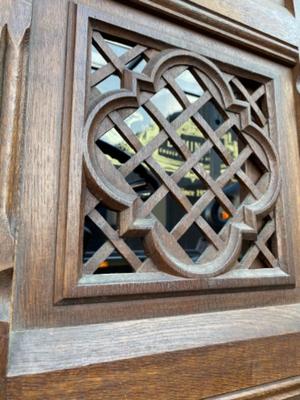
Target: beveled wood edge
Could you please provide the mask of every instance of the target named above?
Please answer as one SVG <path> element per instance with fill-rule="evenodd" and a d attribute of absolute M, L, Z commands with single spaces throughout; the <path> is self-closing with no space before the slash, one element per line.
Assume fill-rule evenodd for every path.
<path fill-rule="evenodd" d="M 272 400 L 279 400 L 292 399 L 297 400 L 300 393 L 300 376 L 293 377 L 270 383 L 252 387 L 243 390 L 206 398 L 206 400 L 249 400 L 254 399 L 265 400 L 263 399 Z"/>
<path fill-rule="evenodd" d="M 290 354 L 298 355 L 299 334 L 293 334 L 231 343 L 215 346 L 168 353 L 82 367 L 37 374 L 7 377 L 7 395 L 10 400 L 17 399 L 58 399 L 71 400 L 84 398 L 98 400 L 101 392 L 101 399 L 108 400 L 125 398 L 136 399 L 150 399 L 157 398 L 166 400 L 181 399 L 189 399 L 193 400 L 210 399 L 217 395 L 222 400 L 225 396 L 242 394 L 253 389 L 249 399 L 259 399 L 270 398 L 276 400 L 289 398 L 295 400 L 300 398 L 291 390 L 287 398 L 289 383 L 276 396 L 262 397 L 261 389 L 265 387 L 271 395 L 269 385 L 275 382 L 280 384 L 282 380 L 291 381 L 293 377 L 298 377 L 300 369 L 299 358 L 294 358 L 295 364 L 289 362 Z M 261 373 L 255 373 L 256 367 L 252 368 L 254 362 Z M 227 358 L 237 362 L 231 364 Z"/>
<path fill-rule="evenodd" d="M 233 343 L 229 342 L 215 346 L 201 347 L 180 351 L 168 352 L 146 356 L 86 366 L 29 375 L 7 377 L 7 395 L 10 400 L 17 399 L 62 399 L 67 400 L 84 399 L 98 400 L 101 392 L 101 399 L 108 400 L 125 398 L 136 399 L 150 399 L 157 398 L 165 400 L 182 399 L 199 400 L 215 396 L 223 397 L 230 394 L 236 394 L 252 388 L 260 388 L 265 385 L 285 379 L 300 375 L 300 368 L 299 345 L 300 333 L 296 333 L 250 340 L 240 341 Z M 284 399 L 285 390 L 276 397 L 276 400 Z M 259 394 L 251 398 L 262 399 Z M 300 397 L 292 396 L 294 400 Z"/>
<path fill-rule="evenodd" d="M 0 132 L 3 133 L 6 139 L 1 142 L 0 149 L 0 255 L 0 271 L 13 268 L 14 262 L 14 253 L 16 229 L 16 222 L 18 210 L 18 195 L 20 180 L 20 166 L 19 168 L 22 139 L 25 96 L 26 91 L 25 87 L 28 44 L 28 34 L 31 25 L 32 5 L 32 0 L 25 1 L 19 0 L 6 2 L 1 9 L 0 24 L 0 80 L 2 75 L 3 83 L 0 89 L 0 107 L 1 111 L 0 120 Z"/>
<path fill-rule="evenodd" d="M 248 48 L 289 65 L 297 64 L 299 51 L 297 44 L 287 42 L 284 38 L 274 37 L 253 27 L 247 26 L 226 16 L 219 14 L 191 1 L 175 0 L 129 0 L 134 6 L 142 7 L 173 19 L 180 20 L 180 23 L 184 23 L 215 35 L 224 39 L 225 38 L 236 45 Z M 296 21 L 291 13 L 288 25 L 293 24 L 296 30 Z"/>
<path fill-rule="evenodd" d="M 249 340 L 295 334 L 300 333 L 300 303 L 290 305 L 211 313 L 128 321 L 69 327 L 26 330 L 12 332 L 9 340 L 8 377 L 37 374 L 59 370 L 70 369 L 129 359 L 206 347 Z"/>
<path fill-rule="evenodd" d="M 137 277 L 133 282 L 115 281 L 112 283 L 123 283 L 117 288 L 118 292 L 116 296 L 116 288 L 111 285 L 112 282 L 106 282 L 101 284 L 92 278 L 90 281 L 83 279 L 78 284 L 76 275 L 74 273 L 74 262 L 64 265 L 59 261 L 56 268 L 57 276 L 55 287 L 55 305 L 74 303 L 74 300 L 80 302 L 84 298 L 90 298 L 95 297 L 95 302 L 102 302 L 101 297 L 107 296 L 116 298 L 134 296 L 141 292 L 141 284 L 143 284 L 143 292 L 149 296 L 156 296 L 163 291 L 179 291 L 182 289 L 181 282 L 172 280 L 168 281 L 168 290 L 162 284 L 168 280 L 164 277 L 150 282 L 140 282 Z M 285 276 L 279 269 L 277 272 L 273 271 L 274 276 L 270 276 L 270 270 L 254 277 L 250 274 L 247 284 L 239 281 L 239 275 L 226 276 L 203 282 L 192 282 L 191 290 L 221 289 L 230 288 L 265 286 L 290 286 L 294 284 L 294 278 L 291 276 Z M 69 9 L 70 15 L 70 40 L 74 41 L 75 33 L 73 30 L 78 29 L 82 26 L 86 27 L 86 20 L 90 18 L 100 19 L 107 23 L 112 23 L 107 16 L 105 17 L 95 8 L 80 4 L 78 5 L 72 2 Z M 59 238 L 58 242 L 60 251 L 57 254 L 57 260 L 63 260 L 61 254 L 63 241 Z M 62 272 L 59 270 L 64 270 L 66 284 L 62 285 Z M 81 52 L 86 53 L 86 44 L 79 43 L 82 47 Z M 71 237 L 74 238 L 74 222 L 72 218 L 72 230 Z M 80 61 L 75 59 L 74 65 L 80 65 Z M 65 210 L 62 205 L 61 215 L 64 215 Z M 77 13 L 77 24 L 73 19 Z M 246 278 L 242 271 L 240 278 Z M 62 173 L 63 179 L 65 179 L 66 174 Z M 73 59 L 74 53 L 69 57 Z M 85 82 L 81 85 L 85 88 Z M 141 280 L 145 279 L 140 275 Z M 77 49 L 76 53 L 81 53 Z M 70 64 L 74 61 L 69 60 Z M 58 277 L 61 273 L 60 279 Z"/>
<path fill-rule="evenodd" d="M 0 32 L 5 25 L 8 28 L 11 38 L 17 47 L 20 44 L 27 29 L 29 29 L 31 24 L 32 6 L 33 0 L 25 0 L 27 1 L 19 0 L 8 0 L 1 4 L 0 27 Z"/>

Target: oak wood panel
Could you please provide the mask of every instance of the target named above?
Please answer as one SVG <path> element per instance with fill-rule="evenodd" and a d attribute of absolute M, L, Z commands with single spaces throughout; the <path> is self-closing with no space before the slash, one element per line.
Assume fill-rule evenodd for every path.
<path fill-rule="evenodd" d="M 123 398 L 138 399 L 144 399 L 158 398 L 166 400 L 187 398 L 191 400 L 197 400 L 216 395 L 287 378 L 299 374 L 300 370 L 300 362 L 299 347 L 300 333 L 282 336 L 234 343 L 191 350 L 168 353 L 162 355 L 144 357 L 92 366 L 84 368 L 34 375 L 8 378 L 7 387 L 7 400 L 21 399 L 46 399 L 99 399 L 100 392 L 102 400 Z"/>
<path fill-rule="evenodd" d="M 234 392 L 227 394 L 223 394 L 219 396 L 215 396 L 207 398 L 207 400 L 249 400 L 253 399 L 260 400 L 283 400 L 287 399 L 292 400 L 299 400 L 300 392 L 300 377 L 298 376 L 262 385 L 255 387 Z"/>
<path fill-rule="evenodd" d="M 60 328 L 53 329 L 29 330 L 12 332 L 10 339 L 10 346 L 8 372 L 8 376 L 28 375 L 45 372 L 74 368 L 126 359 L 142 357 L 150 355 L 196 348 L 204 348 L 221 344 L 292 334 L 300 331 L 300 305 L 292 305 L 221 312 L 210 314 L 197 314 L 185 316 L 147 319 L 143 320 Z"/>
<path fill-rule="evenodd" d="M 189 293 L 169 298 L 154 298 L 132 297 L 129 302 L 118 299 L 100 304 L 62 304 L 53 306 L 53 289 L 58 195 L 59 171 L 66 45 L 66 26 L 68 2 L 59 0 L 40 0 L 34 2 L 28 89 L 29 99 L 27 110 L 23 189 L 17 266 L 13 294 L 13 327 L 26 330 L 11 332 L 10 364 L 7 399 L 100 399 L 128 398 L 197 399 L 232 392 L 226 399 L 269 398 L 289 398 L 299 396 L 299 378 L 287 379 L 300 374 L 299 333 L 299 305 L 294 305 L 256 310 L 244 310 L 249 307 L 300 302 L 299 273 L 296 274 L 296 288 L 286 288 L 237 291 L 229 293 Z M 162 2 L 148 2 L 151 8 L 162 11 L 168 16 L 164 24 L 162 16 L 146 16 L 140 11 L 133 15 L 133 11 L 128 5 L 122 8 L 118 2 L 92 0 L 81 2 L 97 8 L 117 23 L 121 13 L 125 16 L 128 31 L 133 21 L 142 24 L 147 36 L 168 36 L 171 44 L 179 46 L 183 43 L 220 61 L 220 53 L 224 53 L 223 64 L 251 69 L 256 62 L 264 64 L 256 73 L 270 71 L 280 82 L 275 88 L 279 111 L 280 153 L 284 160 L 286 200 L 282 217 L 287 222 L 289 243 L 285 251 L 291 255 L 291 262 L 298 271 L 299 249 L 299 160 L 294 111 L 292 71 L 249 53 L 240 50 L 238 59 L 235 48 L 201 34 L 192 36 L 190 26 L 211 33 L 211 25 L 201 19 L 201 13 L 188 12 L 188 5 L 196 2 L 163 1 L 165 8 L 157 8 Z M 240 20 L 231 27 L 226 18 L 214 17 L 215 12 L 209 12 L 209 22 L 218 27 L 227 40 L 289 64 L 295 63 L 298 55 L 294 41 L 296 27 L 284 9 L 273 15 L 278 24 L 278 33 L 274 29 L 271 40 L 265 33 L 274 28 L 273 22 L 263 27 L 264 18 L 255 13 L 254 0 L 242 3 L 236 8 L 251 26 L 243 27 Z M 7 336 L 8 324 L 0 324 L 0 371 L 0 398 L 5 396 L 3 382 L 6 366 Z M 110 321 L 231 309 L 242 307 L 240 311 L 181 317 L 111 323 Z M 175 39 L 177 27 L 169 21 L 179 17 L 185 20 L 182 24 L 182 38 Z M 93 326 L 42 329 L 38 328 L 103 322 L 107 323 Z M 217 13 L 227 13 L 229 1 L 219 2 Z M 20 42 L 22 30 L 16 19 L 13 31 Z M 261 24 L 262 31 L 257 34 L 255 30 L 256 23 Z M 5 284 L 6 299 L 10 297 L 9 286 Z M 8 301 L 6 300 L 5 319 L 8 319 Z M 30 5 L 30 1 L 19 1 L 24 6 Z M 250 4 L 250 17 L 244 12 Z M 266 16 L 266 1 L 261 7 Z M 251 386 L 262 386 L 242 391 Z M 282 31 L 283 25 L 291 27 Z"/>
<path fill-rule="evenodd" d="M 213 2 L 209 0 L 190 0 L 186 2 L 181 0 L 130 0 L 136 5 L 158 11 L 176 19 L 216 35 L 243 46 L 248 47 L 257 52 L 261 52 L 280 60 L 291 64 L 297 56 L 297 26 L 292 14 L 285 8 L 263 2 L 259 4 L 259 12 L 257 12 L 258 3 L 254 0 L 249 0 L 238 3 L 237 7 L 232 8 L 232 3 L 228 0 Z M 285 29 L 289 25 L 292 29 Z M 268 23 L 264 23 L 267 17 Z M 269 18 L 271 13 L 273 18 Z M 278 40 L 274 41 L 275 36 Z"/>
<path fill-rule="evenodd" d="M 82 161 L 81 155 L 83 151 L 84 171 L 84 175 L 86 179 L 89 191 L 88 203 L 94 203 L 94 205 L 86 207 L 85 215 L 91 218 L 96 225 L 103 231 L 110 242 L 110 249 L 116 247 L 134 269 L 141 273 L 147 262 L 154 260 L 153 268 L 155 271 L 160 270 L 165 266 L 166 272 L 173 276 L 176 268 L 176 275 L 183 276 L 205 277 L 219 274 L 220 269 L 224 268 L 225 264 L 225 259 L 229 256 L 230 260 L 228 260 L 227 265 L 231 270 L 231 264 L 237 261 L 232 259 L 233 255 L 237 254 L 236 250 L 228 250 L 231 246 L 232 241 L 236 249 L 240 242 L 241 235 L 239 235 L 239 240 L 232 239 L 234 235 L 230 235 L 230 239 L 223 256 L 218 259 L 220 260 L 213 269 L 213 263 L 209 262 L 205 266 L 201 263 L 196 265 L 190 264 L 179 268 L 179 264 L 175 264 L 167 256 L 171 248 L 172 259 L 176 258 L 175 254 L 182 259 L 185 254 L 174 239 L 177 239 L 181 237 L 180 229 L 184 232 L 194 220 L 201 227 L 204 221 L 199 215 L 201 211 L 209 202 L 214 196 L 213 192 L 218 196 L 220 204 L 226 209 L 235 217 L 236 211 L 221 189 L 221 185 L 230 180 L 232 176 L 241 166 L 252 151 L 248 145 L 243 151 L 243 155 L 237 160 L 235 165 L 229 161 L 229 155 L 225 155 L 227 152 L 219 138 L 228 127 L 227 122 L 219 128 L 216 135 L 204 120 L 199 117 L 198 110 L 209 97 L 219 90 L 221 94 L 219 101 L 220 107 L 224 107 L 224 102 L 223 98 L 226 98 L 226 109 L 230 109 L 236 107 L 243 108 L 243 113 L 246 112 L 245 116 L 250 115 L 250 104 L 253 109 L 258 110 L 260 117 L 260 124 L 264 126 L 268 122 L 265 118 L 250 95 L 237 78 L 233 79 L 233 84 L 238 86 L 245 93 L 246 99 L 249 99 L 249 104 L 238 100 L 233 100 L 231 94 L 228 90 L 227 84 L 222 75 L 217 69 L 214 71 L 219 77 L 218 82 L 213 83 L 214 79 L 208 79 L 205 86 L 210 89 L 211 95 L 208 91 L 197 102 L 192 105 L 185 101 L 185 106 L 186 110 L 170 125 L 155 107 L 148 102 L 148 95 L 144 90 L 144 85 L 147 85 L 147 90 L 149 90 L 151 83 L 151 91 L 155 90 L 152 86 L 153 80 L 157 81 L 158 77 L 151 77 L 151 69 L 141 75 L 135 80 L 129 71 L 125 70 L 122 79 L 129 75 L 133 78 L 126 91 L 122 90 L 112 93 L 110 98 L 107 96 L 100 99 L 87 118 L 86 124 L 84 126 L 84 110 L 83 106 L 86 102 L 83 98 L 83 93 L 86 93 L 86 82 L 85 78 L 86 74 L 85 63 L 87 49 L 86 48 L 88 41 L 88 33 L 86 28 L 88 15 L 101 21 L 103 14 L 78 5 L 76 25 L 76 38 L 74 66 L 74 79 L 73 104 L 71 122 L 72 127 L 71 132 L 63 131 L 63 137 L 72 138 L 71 142 L 69 159 L 70 163 L 69 169 L 65 167 L 65 162 L 63 161 L 64 168 L 61 169 L 62 185 L 60 193 L 60 208 L 59 219 L 60 223 L 59 232 L 66 230 L 66 233 L 60 234 L 58 239 L 59 249 L 57 253 L 57 265 L 58 277 L 55 279 L 60 288 L 62 285 L 62 274 L 64 277 L 64 282 L 62 293 L 58 293 L 58 300 L 64 300 L 64 298 L 102 296 L 128 294 L 141 293 L 146 293 L 162 291 L 189 290 L 202 289 L 208 287 L 212 288 L 216 287 L 220 288 L 226 285 L 234 286 L 235 278 L 238 284 L 238 273 L 241 272 L 242 278 L 250 277 L 244 280 L 244 284 L 251 286 L 257 283 L 264 285 L 268 285 L 268 277 L 275 280 L 270 279 L 270 284 L 277 284 L 292 283 L 281 269 L 281 265 L 291 264 L 283 259 L 278 264 L 279 268 L 272 270 L 272 269 L 249 271 L 242 271 L 238 268 L 233 272 L 233 276 L 220 276 L 220 279 L 212 280 L 208 282 L 202 281 L 171 281 L 171 277 L 163 276 L 156 274 L 160 277 L 150 276 L 150 283 L 146 274 L 131 275 L 131 279 L 128 275 L 126 282 L 124 275 L 104 276 L 98 276 L 99 280 L 97 282 L 97 276 L 93 276 L 85 274 L 85 265 L 83 269 L 83 275 L 79 282 L 80 286 L 76 287 L 76 282 L 78 279 L 74 270 L 75 265 L 81 264 L 81 250 L 78 244 L 82 235 L 81 219 L 82 215 L 80 206 L 84 193 L 85 186 L 81 177 Z M 148 222 L 149 218 L 146 218 L 152 209 L 153 205 L 150 208 L 139 199 L 131 187 L 125 182 L 124 177 L 130 173 L 136 164 L 131 162 L 131 166 L 127 164 L 116 170 L 100 150 L 96 147 L 94 142 L 97 135 L 93 128 L 95 126 L 101 130 L 102 122 L 107 122 L 108 118 L 103 121 L 102 120 L 106 114 L 101 113 L 102 107 L 113 112 L 115 117 L 111 117 L 118 128 L 131 144 L 137 153 L 130 161 L 140 162 L 141 156 L 149 166 L 159 174 L 162 185 L 153 195 L 151 199 L 157 203 L 170 190 L 188 213 L 177 225 L 177 232 L 171 232 L 171 235 L 156 221 L 154 226 Z M 157 141 L 161 144 L 169 137 L 183 152 L 185 158 L 191 160 L 185 163 L 188 169 L 192 168 L 195 162 L 197 163 L 201 153 L 207 150 L 208 140 L 205 145 L 192 155 L 186 145 L 179 137 L 175 131 L 182 123 L 187 118 L 186 114 L 190 115 L 194 118 L 196 123 L 205 131 L 210 138 L 210 145 L 218 146 L 225 157 L 231 165 L 220 179 L 213 181 L 200 166 L 194 167 L 196 173 L 201 176 L 202 180 L 207 183 L 208 191 L 205 196 L 201 197 L 193 207 L 188 199 L 182 195 L 177 185 L 179 179 L 184 175 L 185 170 L 181 168 L 170 178 L 155 161 L 151 156 L 155 148 L 153 143 L 158 146 Z M 153 116 L 158 124 L 164 129 L 146 148 L 142 147 L 139 141 L 126 126 L 118 112 L 111 109 L 114 103 L 118 109 L 126 107 L 126 101 L 133 102 L 133 98 L 139 99 L 139 106 L 143 105 Z M 176 57 L 176 63 L 188 64 L 191 63 L 194 67 L 202 69 L 209 76 L 213 75 L 212 68 L 215 68 L 209 61 L 199 57 L 195 54 L 177 49 L 162 51 L 155 56 L 155 64 L 149 62 L 148 66 L 152 68 L 167 62 L 171 69 Z M 132 229 L 131 225 L 134 225 L 133 234 L 137 234 L 145 236 L 145 247 L 147 244 L 147 254 L 150 254 L 150 259 L 145 261 L 142 265 L 123 239 L 124 234 Z M 123 233 L 118 234 L 97 211 L 92 209 L 99 201 L 109 208 L 113 203 L 119 214 L 122 223 L 120 229 Z M 110 73 L 117 68 L 120 74 L 123 75 L 124 62 L 116 57 L 107 45 L 99 31 L 93 31 L 93 38 L 101 53 L 101 48 L 111 63 L 104 68 L 111 66 Z M 262 153 L 269 159 L 273 157 L 275 161 L 277 158 L 276 152 L 272 157 L 273 152 L 270 147 L 269 138 L 265 144 L 266 148 L 263 153 L 262 149 L 258 149 L 265 135 L 259 131 L 260 128 L 251 125 L 250 117 L 244 119 L 243 132 L 255 132 L 253 138 L 258 135 L 254 148 L 256 149 L 256 156 L 260 157 Z M 279 183 L 278 162 L 276 161 L 272 169 L 270 182 L 274 182 L 267 191 L 267 193 L 272 193 L 273 202 L 279 191 Z M 268 126 L 271 138 L 276 141 L 276 136 L 274 104 L 268 101 L 268 112 L 270 119 Z M 96 85 L 99 81 L 102 69 L 91 75 L 92 86 Z M 266 92 L 260 81 L 258 91 L 261 95 Z M 82 147 L 81 134 L 83 128 L 86 138 Z M 157 244 L 165 242 L 165 248 L 158 249 Z M 135 87 L 135 81 L 141 93 L 139 94 L 131 87 Z M 280 251 L 286 247 L 284 243 L 280 243 L 278 247 Z M 96 160 L 93 156 L 95 146 L 98 150 Z M 69 171 L 69 175 L 68 186 L 65 182 L 65 178 Z M 135 214 L 137 219 L 132 220 L 127 216 Z M 65 252 L 61 254 L 62 245 L 65 241 Z M 232 226 L 233 233 L 235 228 L 240 232 L 239 226 L 243 225 Z M 67 212 L 66 225 L 65 229 L 63 221 Z M 265 96 L 270 100 L 273 94 L 270 93 Z M 213 240 L 210 235 L 210 242 L 216 243 L 215 241 L 216 233 Z M 70 102 L 68 90 L 67 94 L 66 103 Z M 173 83 L 173 93 L 178 92 Z M 273 256 L 272 266 L 277 266 Z M 256 208 L 259 214 L 260 203 L 258 203 Z M 272 205 L 268 201 L 268 206 L 269 212 Z M 260 184 L 260 188 L 264 193 L 264 187 Z M 122 213 L 123 206 L 126 206 L 126 210 Z M 240 279 L 240 285 L 243 285 L 243 279 Z M 237 124 L 234 119 L 230 124 Z M 68 193 L 67 200 L 64 200 L 66 193 Z M 243 174 L 239 178 L 244 181 Z M 230 233 L 231 222 L 228 223 Z M 158 227 L 160 240 L 157 240 L 158 234 Z M 69 139 L 63 139 L 67 144 Z M 103 182 L 109 182 L 109 187 Z M 219 246 L 219 250 L 225 246 L 224 245 Z M 169 89 L 172 85 L 169 81 Z M 263 161 L 266 165 L 269 161 Z M 280 280 L 280 274 L 284 279 Z M 213 89 L 215 84 L 218 88 Z M 68 205 L 67 210 L 64 202 Z M 184 94 L 180 98 L 185 98 Z M 197 112 L 197 117 L 193 114 Z M 157 256 L 155 261 L 153 256 Z M 262 203 L 266 204 L 261 198 Z M 127 193 L 128 189 L 132 191 Z M 257 239 L 260 240 L 260 234 Z M 126 108 L 122 111 L 126 112 Z M 185 259 L 189 263 L 186 256 Z M 79 269 L 79 277 L 81 273 Z M 138 281 L 135 285 L 134 281 Z M 164 284 L 168 281 L 168 285 Z M 72 74 L 67 73 L 67 76 Z M 110 189 L 112 186 L 114 190 Z"/>
<path fill-rule="evenodd" d="M 190 2 L 220 14 L 235 21 L 263 32 L 271 36 L 278 37 L 287 42 L 297 45 L 297 37 L 296 30 L 293 28 L 296 21 L 288 11 L 278 5 L 284 5 L 282 0 L 273 1 L 265 0 L 259 2 L 259 11 L 258 9 L 258 0 L 243 0 L 238 6 L 233 9 L 231 0 L 212 1 L 208 0 L 190 0 Z M 292 29 L 287 29 L 285 24 L 289 24 Z M 254 9 L 259 12 L 254 13 Z"/>
<path fill-rule="evenodd" d="M 132 298 L 133 302 L 115 300 L 111 303 L 93 304 L 63 304 L 53 307 L 53 268 L 55 257 L 55 245 L 59 175 L 58 167 L 61 154 L 60 149 L 66 45 L 66 25 L 68 9 L 67 2 L 47 2 L 39 1 L 34 8 L 32 31 L 33 43 L 29 68 L 28 106 L 26 132 L 31 132 L 26 137 L 24 157 L 24 178 L 22 202 L 23 206 L 20 225 L 15 294 L 13 321 L 14 327 L 57 326 L 138 318 L 254 306 L 285 303 L 298 301 L 300 291 L 291 289 L 271 291 L 262 289 L 258 293 L 250 291 L 219 295 L 215 294 L 209 295 L 184 297 L 153 299 Z M 237 60 L 235 48 L 223 44 L 209 37 L 193 35 L 190 29 L 182 27 L 182 35 L 178 38 L 177 26 L 167 21 L 137 11 L 136 21 L 142 22 L 142 17 L 149 22 L 149 26 L 137 24 L 146 36 L 158 39 L 162 37 L 169 38 L 172 45 L 182 46 L 183 41 L 190 50 L 198 51 L 206 56 L 218 59 L 224 56 L 223 62 L 227 66 L 234 63 L 241 67 L 261 73 L 270 74 L 278 79 L 277 95 L 285 100 L 278 104 L 281 116 L 289 116 L 279 120 L 279 132 L 288 132 L 282 144 L 281 156 L 286 158 L 286 178 L 284 183 L 290 200 L 296 197 L 294 192 L 299 190 L 297 176 L 297 145 L 295 135 L 295 120 L 293 116 L 294 103 L 290 95 L 292 88 L 290 70 L 253 54 L 242 52 Z M 101 7 L 101 15 L 107 22 L 117 24 L 122 20 L 127 31 L 132 29 L 133 11 L 127 6 L 123 8 L 113 2 L 102 2 Z M 293 199 L 285 203 L 287 223 L 292 231 L 291 238 L 296 238 L 299 232 L 299 224 L 290 222 L 297 220 L 297 204 Z M 298 259 L 299 248 L 289 239 L 287 253 L 293 256 L 291 262 Z M 98 9 L 98 2 L 90 0 L 85 3 Z M 47 20 L 51 20 L 51 30 L 47 24 Z M 119 18 L 122 13 L 126 18 Z M 33 179 L 31 171 L 35 171 Z M 40 63 L 41 57 L 45 63 Z M 38 284 L 32 285 L 32 280 Z"/>
<path fill-rule="evenodd" d="M 25 4 L 19 0 L 14 2 L 5 1 L 3 5 L 3 13 L 0 18 L 0 105 L 1 109 L 0 122 L 0 131 L 4 138 L 1 142 L 0 151 L 0 249 L 1 256 L 0 263 L 0 271 L 13 267 L 14 253 L 14 244 L 18 215 L 17 217 L 18 210 L 20 174 L 20 159 L 23 128 L 23 124 L 25 96 L 25 86 L 28 43 L 26 39 L 28 39 L 27 33 L 31 22 L 31 0 Z"/>

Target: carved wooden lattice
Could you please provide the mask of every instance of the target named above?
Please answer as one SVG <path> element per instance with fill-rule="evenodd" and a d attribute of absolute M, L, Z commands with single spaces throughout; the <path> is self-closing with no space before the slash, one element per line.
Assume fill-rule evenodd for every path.
<path fill-rule="evenodd" d="M 274 210 L 280 187 L 279 169 L 277 152 L 269 136 L 269 109 L 265 82 L 228 74 L 211 61 L 197 54 L 179 49 L 158 50 L 106 36 L 95 30 L 92 36 L 89 111 L 84 130 L 84 165 L 86 188 L 85 200 L 84 255 L 83 275 L 103 271 L 114 260 L 121 260 L 126 269 L 121 268 L 115 272 L 145 272 L 160 271 L 184 277 L 214 277 L 226 272 L 262 268 L 280 269 L 277 255 Z M 168 225 L 159 212 L 164 202 L 164 210 L 175 203 L 172 223 Z M 213 210 L 218 212 L 216 217 L 224 221 L 218 227 L 212 219 Z M 92 251 L 86 252 L 88 240 L 95 240 Z M 192 250 L 187 242 L 196 240 Z M 187 189 L 186 181 L 196 189 Z M 229 189 L 234 187 L 234 197 Z M 173 160 L 167 165 L 165 159 Z"/>

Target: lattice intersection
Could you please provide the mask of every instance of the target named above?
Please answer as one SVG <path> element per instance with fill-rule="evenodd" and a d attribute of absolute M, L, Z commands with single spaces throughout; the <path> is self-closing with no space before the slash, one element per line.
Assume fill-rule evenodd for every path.
<path fill-rule="evenodd" d="M 142 89 L 138 91 L 138 105 L 117 107 L 109 111 L 98 125 L 94 141 L 94 151 L 101 161 L 103 168 L 111 179 L 111 185 L 125 190 L 129 195 L 137 197 L 131 207 L 126 210 L 111 206 L 106 197 L 102 197 L 88 186 L 85 201 L 85 243 L 92 234 L 98 237 L 90 254 L 84 249 L 83 274 L 103 273 L 110 262 L 114 261 L 115 272 L 143 272 L 160 270 L 161 266 L 146 238 L 151 224 L 181 263 L 199 265 L 200 272 L 202 263 L 213 262 L 226 247 L 234 224 L 244 223 L 245 206 L 259 201 L 264 196 L 272 179 L 269 160 L 263 147 L 243 130 L 243 119 L 240 115 L 240 110 L 226 109 L 219 89 L 210 79 L 209 75 L 195 65 L 186 64 L 171 65 L 163 71 L 154 90 Z M 162 51 L 107 36 L 94 30 L 91 49 L 90 100 L 91 107 L 110 94 L 121 92 L 128 86 L 128 71 L 137 78 L 148 78 L 147 69 L 153 66 Z M 239 255 L 231 265 L 233 269 L 278 268 L 274 212 L 269 210 L 263 217 L 258 219 L 256 237 L 250 240 L 243 240 Z M 263 81 L 259 82 L 219 71 L 232 93 L 235 100 L 244 106 L 252 126 L 264 137 L 269 137 L 268 108 L 266 87 Z M 127 214 L 134 214 L 135 221 L 143 221 L 147 228 L 122 227 Z M 163 210 L 171 215 L 168 224 L 161 214 Z M 168 273 L 178 273 L 162 267 Z M 214 221 L 219 217 L 219 225 Z M 189 242 L 194 243 L 190 249 Z"/>

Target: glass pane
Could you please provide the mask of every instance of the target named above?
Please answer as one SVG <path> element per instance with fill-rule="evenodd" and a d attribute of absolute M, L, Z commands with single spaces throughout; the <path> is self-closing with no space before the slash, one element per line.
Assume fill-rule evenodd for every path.
<path fill-rule="evenodd" d="M 152 212 L 156 217 L 165 227 L 170 232 L 174 227 L 181 219 L 185 215 L 185 211 L 181 205 L 171 193 L 168 193 L 155 207 Z"/>
<path fill-rule="evenodd" d="M 142 55 L 135 58 L 135 59 L 126 64 L 126 67 L 131 70 L 138 73 L 141 73 L 144 68 L 145 67 L 147 63 L 145 59 L 144 59 Z"/>
<path fill-rule="evenodd" d="M 222 136 L 221 140 L 226 148 L 229 152 L 233 158 L 233 159 L 237 159 L 239 152 L 239 147 L 238 138 L 236 132 L 232 129 Z M 242 144 L 241 138 L 240 141 L 240 148 Z"/>
<path fill-rule="evenodd" d="M 97 275 L 102 274 L 125 273 L 131 273 L 135 272 L 134 270 L 119 252 L 115 249 L 108 258 L 104 261 L 100 262 L 98 268 L 98 269 L 93 273 Z"/>
<path fill-rule="evenodd" d="M 183 158 L 173 145 L 171 141 L 167 140 L 153 153 L 153 157 L 168 174 L 172 174 L 174 172 L 183 164 L 184 160 Z"/>
<path fill-rule="evenodd" d="M 93 72 L 98 69 L 102 67 L 107 64 L 107 62 L 103 56 L 101 54 L 96 48 L 96 47 L 92 45 L 91 63 L 92 71 Z"/>
<path fill-rule="evenodd" d="M 96 143 L 101 150 L 112 163 L 117 168 L 122 164 L 128 161 L 135 152 L 133 149 L 123 138 L 117 131 L 114 127 L 99 138 Z"/>
<path fill-rule="evenodd" d="M 121 81 L 118 75 L 114 74 L 112 74 L 107 78 L 102 81 L 98 84 L 96 85 L 96 89 L 102 94 L 110 91 L 119 90 L 121 87 Z"/>
<path fill-rule="evenodd" d="M 149 143 L 159 132 L 159 127 L 145 110 L 142 106 L 140 108 L 124 120 L 124 121 L 134 134 L 137 135 L 142 144 L 145 145 Z"/>
<path fill-rule="evenodd" d="M 200 147 L 205 142 L 205 138 L 203 134 L 199 128 L 195 125 L 191 119 L 189 119 L 182 125 L 178 128 L 177 133 L 185 143 L 191 152 L 193 152 Z"/>
<path fill-rule="evenodd" d="M 225 210 L 216 198 L 210 202 L 203 212 L 202 215 L 216 233 L 219 233 L 226 224 L 230 219 L 232 215 L 230 214 L 228 210 Z M 223 189 L 223 191 L 227 197 L 236 209 L 240 204 L 240 186 L 238 182 L 230 181 Z"/>
<path fill-rule="evenodd" d="M 208 245 L 209 244 L 201 230 L 194 222 L 182 236 L 178 241 L 179 243 L 193 261 L 196 262 Z"/>
<path fill-rule="evenodd" d="M 131 146 L 128 144 L 118 132 L 114 127 L 107 132 L 103 135 L 101 137 L 99 140 L 102 142 L 105 142 L 118 149 L 125 153 L 125 154 L 129 156 L 135 153 Z"/>
<path fill-rule="evenodd" d="M 210 100 L 202 106 L 199 112 L 201 115 L 203 117 L 213 130 L 215 130 L 224 122 L 226 117 L 215 101 L 211 100 Z"/>
<path fill-rule="evenodd" d="M 184 91 L 188 98 L 191 103 L 195 102 L 197 99 L 203 95 L 204 91 L 196 79 L 193 75 L 189 70 L 186 70 L 183 72 L 175 79 L 180 88 Z"/>
<path fill-rule="evenodd" d="M 169 122 L 172 122 L 183 110 L 182 106 L 180 104 L 172 93 L 168 89 L 164 88 L 154 95 L 151 99 L 151 101 L 162 114 Z"/>
<path fill-rule="evenodd" d="M 121 43 L 117 41 L 113 40 L 105 39 L 105 40 L 113 52 L 119 57 L 126 53 L 132 46 L 126 45 L 128 44 Z"/>

